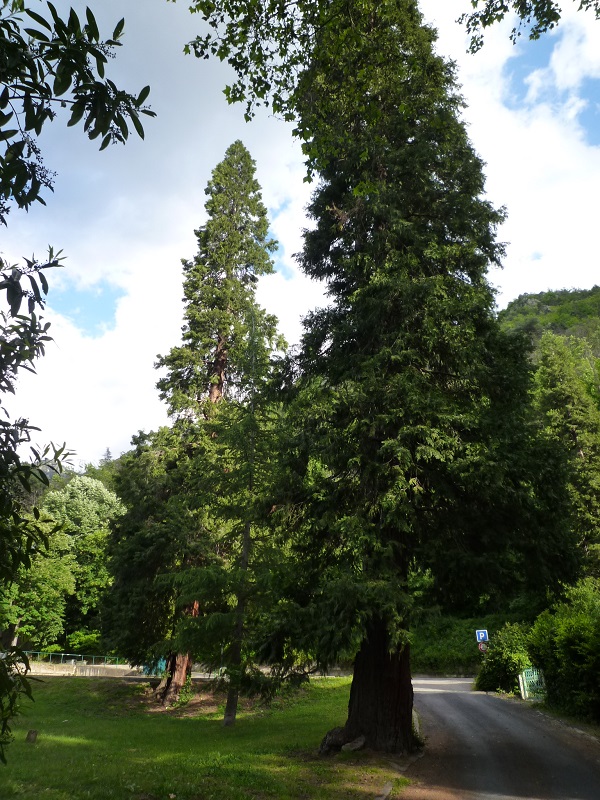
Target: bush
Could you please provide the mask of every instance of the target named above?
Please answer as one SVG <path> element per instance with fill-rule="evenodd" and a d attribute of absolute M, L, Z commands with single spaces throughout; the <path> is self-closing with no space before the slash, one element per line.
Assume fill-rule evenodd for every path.
<path fill-rule="evenodd" d="M 508 623 L 491 639 L 489 648 L 484 655 L 480 671 L 477 676 L 475 683 L 475 689 L 486 691 L 496 691 L 515 692 L 518 688 L 518 676 L 524 670 L 532 666 L 528 652 L 528 629 L 524 624 Z"/>
<path fill-rule="evenodd" d="M 548 703 L 561 710 L 600 722 L 600 615 L 600 579 L 588 578 L 581 581 L 566 592 L 565 600 L 539 616 L 532 629 L 529 648 L 533 663 L 543 670 L 546 682 Z"/>
<path fill-rule="evenodd" d="M 476 629 L 489 629 L 492 639 L 495 633 L 506 621 L 506 617 L 499 615 L 490 615 L 483 617 L 466 619 L 432 612 L 422 618 L 411 631 L 411 664 L 413 673 L 474 675 L 478 670 L 483 656 L 477 648 L 475 633 Z"/>
<path fill-rule="evenodd" d="M 101 642 L 101 635 L 99 631 L 80 630 L 74 632 L 67 637 L 67 645 L 69 653 L 84 655 L 103 655 L 103 650 Z"/>

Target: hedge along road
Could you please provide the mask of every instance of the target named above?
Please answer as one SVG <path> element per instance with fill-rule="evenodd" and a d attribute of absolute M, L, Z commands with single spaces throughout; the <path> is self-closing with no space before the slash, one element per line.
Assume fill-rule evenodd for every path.
<path fill-rule="evenodd" d="M 414 783 L 401 795 L 403 800 L 600 800 L 600 741 L 537 711 L 521 701 L 509 700 L 479 692 L 472 692 L 470 679 L 414 679 L 415 707 L 420 717 L 421 733 L 426 738 L 426 754 L 405 772 Z"/>

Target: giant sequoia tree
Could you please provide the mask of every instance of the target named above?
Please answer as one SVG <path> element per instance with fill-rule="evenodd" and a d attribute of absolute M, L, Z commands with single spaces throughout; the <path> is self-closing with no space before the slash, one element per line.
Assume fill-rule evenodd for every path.
<path fill-rule="evenodd" d="M 215 168 L 206 190 L 208 219 L 197 232 L 198 252 L 193 260 L 184 262 L 184 324 L 181 343 L 156 363 L 167 372 L 157 385 L 173 419 L 173 428 L 138 442 L 136 453 L 126 457 L 116 487 L 130 509 L 117 527 L 113 563 L 117 574 L 112 602 L 115 634 L 121 650 L 139 662 L 151 654 L 168 655 L 165 700 L 176 695 L 191 667 L 192 654 L 208 665 L 228 669 L 230 687 L 225 721 L 234 721 L 243 668 L 243 635 L 249 599 L 246 576 L 253 562 L 253 527 L 256 516 L 255 492 L 265 455 L 261 387 L 268 373 L 273 347 L 280 345 L 275 319 L 258 306 L 255 299 L 257 278 L 273 270 L 270 254 L 277 245 L 268 235 L 268 219 L 255 175 L 255 164 L 243 144 L 238 140 L 229 147 L 222 162 Z M 142 632 L 138 622 L 147 615 L 143 608 L 145 585 L 153 601 L 147 605 L 154 617 Z M 156 486 L 150 498 L 144 483 Z M 131 553 L 136 553 L 137 565 L 131 562 Z M 158 546 L 143 545 L 154 539 Z"/>
<path fill-rule="evenodd" d="M 434 569 L 441 592 L 456 598 L 465 590 L 475 597 L 494 597 L 526 572 L 526 555 L 519 546 L 542 508 L 534 491 L 525 415 L 527 380 L 523 348 L 500 331 L 493 315 L 494 299 L 485 272 L 503 256 L 494 234 L 503 216 L 485 200 L 482 164 L 473 151 L 460 118 L 461 103 L 451 66 L 434 54 L 435 32 L 424 26 L 414 0 L 273 3 L 194 3 L 212 26 L 212 33 L 194 43 L 198 55 L 214 52 L 232 63 L 240 78 L 228 91 L 230 99 L 246 99 L 249 108 L 265 100 L 295 120 L 311 173 L 320 179 L 309 209 L 315 227 L 306 233 L 300 264 L 308 275 L 326 282 L 331 305 L 308 316 L 296 384 L 299 433 L 289 453 L 298 477 L 282 490 L 289 500 L 280 507 L 299 567 L 273 620 L 273 650 L 283 650 L 285 639 L 314 652 L 322 663 L 344 653 L 356 653 L 348 719 L 338 742 L 362 735 L 375 750 L 400 751 L 412 748 L 408 574 L 415 565 Z"/>
<path fill-rule="evenodd" d="M 415 2 L 394 2 L 363 10 L 319 34 L 311 63 L 297 91 L 300 129 L 313 133 L 307 147 L 321 180 L 309 208 L 316 228 L 306 233 L 300 262 L 307 275 L 326 281 L 332 305 L 308 317 L 302 352 L 303 379 L 314 387 L 323 412 L 311 452 L 321 472 L 315 523 L 327 513 L 328 525 L 307 531 L 322 538 L 321 552 L 333 563 L 334 585 L 323 589 L 326 598 L 340 581 L 347 597 L 343 612 L 349 634 L 359 641 L 344 739 L 364 735 L 373 748 L 392 751 L 411 749 L 412 694 L 409 665 L 407 579 L 415 558 L 434 560 L 444 539 L 472 548 L 483 572 L 464 577 L 484 581 L 478 591 L 492 591 L 507 566 L 493 561 L 507 532 L 507 501 L 518 493 L 510 472 L 508 410 L 513 405 L 512 425 L 518 425 L 524 386 L 518 356 L 498 329 L 493 313 L 493 295 L 486 279 L 487 268 L 501 257 L 494 230 L 503 217 L 483 199 L 483 167 L 471 148 L 459 116 L 460 104 L 451 67 L 433 53 L 434 32 L 423 26 Z M 346 89 L 346 75 L 356 75 L 351 91 Z M 517 508 L 509 526 L 518 527 Z"/>

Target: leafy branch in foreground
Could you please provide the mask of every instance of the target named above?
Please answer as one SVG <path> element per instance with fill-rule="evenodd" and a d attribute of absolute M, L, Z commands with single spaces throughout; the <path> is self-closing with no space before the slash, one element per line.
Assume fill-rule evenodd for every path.
<path fill-rule="evenodd" d="M 524 28 L 528 32 L 529 40 L 537 40 L 543 34 L 555 28 L 560 22 L 562 15 L 562 7 L 553 0 L 471 0 L 471 5 L 475 10 L 471 12 L 462 14 L 458 21 L 466 26 L 467 33 L 471 36 L 469 48 L 470 52 L 474 53 L 480 50 L 484 42 L 484 36 L 483 31 L 488 27 L 503 20 L 508 14 L 517 14 L 518 23 L 512 29 L 510 36 L 511 40 L 515 45 Z M 577 0 L 578 10 L 593 9 L 596 19 L 600 19 L 600 0 Z"/>
<path fill-rule="evenodd" d="M 110 38 L 102 41 L 93 12 L 86 7 L 84 23 L 72 8 L 67 18 L 61 18 L 53 4 L 48 2 L 49 19 L 26 7 L 25 3 L 3 0 L 0 9 L 0 221 L 5 223 L 11 202 L 26 209 L 36 200 L 44 204 L 42 189 L 52 189 L 53 175 L 43 164 L 37 140 L 45 123 L 54 119 L 59 107 L 70 108 L 69 127 L 81 123 L 90 140 L 101 137 L 101 150 L 113 142 L 124 142 L 128 139 L 130 122 L 140 137 L 145 137 L 140 115 L 154 116 L 154 112 L 145 106 L 150 90 L 147 85 L 136 96 L 119 89 L 112 80 L 105 78 L 105 66 L 123 34 L 124 19 L 117 24 Z"/>
<path fill-rule="evenodd" d="M 34 507 L 31 514 L 26 513 L 26 499 L 36 483 L 48 486 L 50 472 L 62 470 L 62 462 L 68 455 L 64 446 L 49 445 L 41 451 L 31 446 L 32 462 L 22 460 L 19 450 L 31 442 L 31 433 L 36 430 L 27 419 L 20 418 L 12 420 L 3 402 L 4 394 L 14 393 L 14 384 L 20 370 L 34 371 L 34 360 L 44 353 L 46 343 L 51 340 L 48 334 L 49 323 L 36 314 L 36 308 L 43 309 L 48 285 L 43 270 L 59 266 L 61 258 L 50 249 L 46 263 L 27 259 L 24 267 L 9 266 L 0 260 L 0 290 L 4 290 L 7 309 L 0 312 L 0 464 L 0 586 L 4 593 L 11 585 L 21 568 L 29 569 L 33 555 L 46 549 L 48 544 L 48 528 L 43 526 L 38 509 Z M 10 723 L 18 708 L 21 695 L 31 697 L 31 687 L 26 677 L 29 667 L 25 654 L 16 647 L 8 646 L 0 659 L 0 761 L 5 761 L 4 747 L 10 742 Z M 22 311 L 25 303 L 28 313 Z"/>

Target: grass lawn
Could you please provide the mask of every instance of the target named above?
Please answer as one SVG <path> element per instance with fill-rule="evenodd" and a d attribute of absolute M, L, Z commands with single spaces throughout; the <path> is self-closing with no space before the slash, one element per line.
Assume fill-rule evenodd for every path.
<path fill-rule="evenodd" d="M 310 800 L 365 800 L 376 797 L 388 781 L 395 785 L 391 797 L 398 798 L 406 781 L 384 761 L 366 752 L 323 758 L 315 754 L 324 732 L 344 722 L 348 699 L 349 679 L 319 679 L 291 699 L 280 701 L 268 709 L 248 705 L 239 715 L 234 729 L 222 727 L 222 709 L 217 708 L 212 697 L 196 697 L 187 708 L 160 712 L 148 701 L 146 685 L 111 679 L 71 678 L 47 678 L 34 686 L 35 704 L 28 703 L 12 729 L 16 739 L 7 750 L 8 766 L 0 766 L 0 798 L 27 800 L 190 800 Z M 28 729 L 39 731 L 35 745 L 24 742 Z"/>

